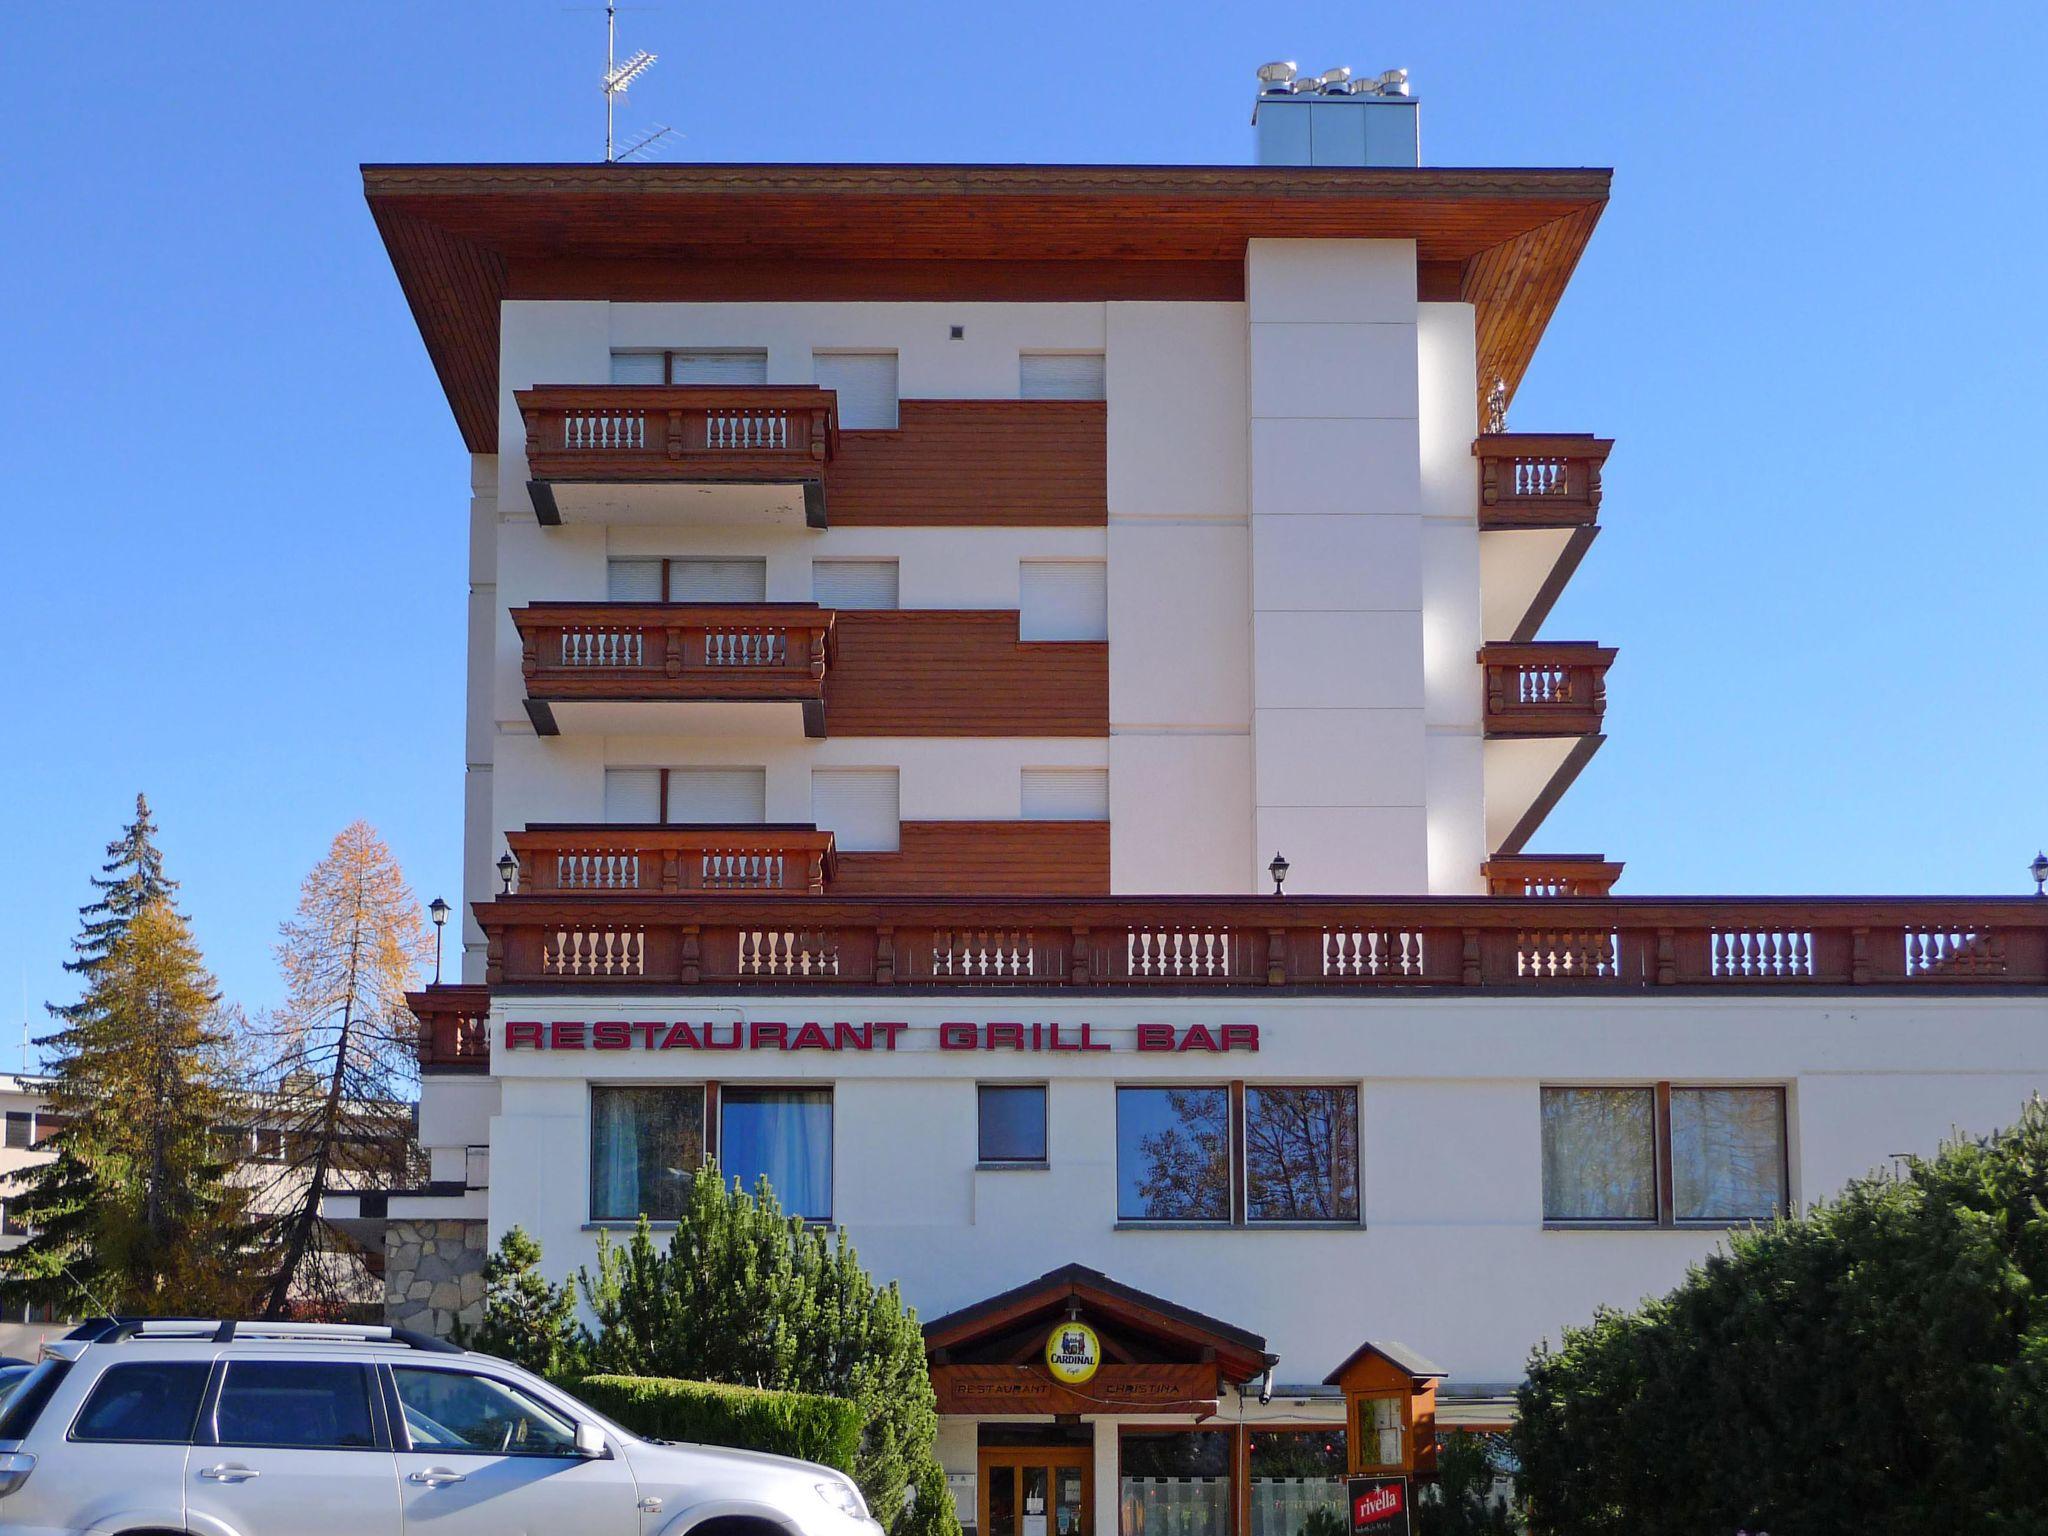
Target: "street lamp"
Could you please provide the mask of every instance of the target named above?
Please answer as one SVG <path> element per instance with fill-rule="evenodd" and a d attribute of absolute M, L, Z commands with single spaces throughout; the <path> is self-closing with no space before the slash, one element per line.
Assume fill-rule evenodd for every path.
<path fill-rule="evenodd" d="M 497 862 L 497 868 L 502 884 L 502 894 L 509 896 L 512 892 L 514 880 L 518 872 L 518 862 L 508 849 Z"/>
<path fill-rule="evenodd" d="M 436 964 L 434 982 L 438 986 L 441 980 L 442 937 L 451 908 L 447 902 L 437 896 L 429 905 L 429 913 L 436 930 Z"/>
<path fill-rule="evenodd" d="M 2048 853 L 2038 852 L 2030 867 L 2030 872 L 2036 884 L 2036 898 L 2043 896 L 2044 887 L 2048 887 Z"/>
<path fill-rule="evenodd" d="M 1268 872 L 1274 882 L 1274 896 L 1278 897 L 1283 894 L 1282 887 L 1290 868 L 1288 861 L 1277 852 L 1268 867 Z"/>

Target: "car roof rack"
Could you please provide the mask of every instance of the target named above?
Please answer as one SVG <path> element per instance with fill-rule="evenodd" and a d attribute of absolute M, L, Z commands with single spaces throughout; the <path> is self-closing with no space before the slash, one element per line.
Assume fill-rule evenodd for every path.
<path fill-rule="evenodd" d="M 390 1343 L 429 1353 L 464 1354 L 462 1346 L 415 1330 L 384 1325 L 317 1323 L 286 1320 L 246 1320 L 212 1318 L 123 1316 L 92 1319 L 66 1334 L 67 1339 L 90 1343 L 112 1344 L 140 1338 L 206 1338 L 217 1344 L 246 1339 L 380 1343 Z"/>

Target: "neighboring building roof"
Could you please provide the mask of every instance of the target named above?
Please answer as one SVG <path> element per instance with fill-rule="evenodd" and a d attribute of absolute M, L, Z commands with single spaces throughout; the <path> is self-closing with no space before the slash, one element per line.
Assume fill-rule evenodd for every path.
<path fill-rule="evenodd" d="M 497 452 L 499 305 L 504 298 L 649 300 L 1242 299 L 1245 241 L 1255 237 L 1415 239 L 1421 297 L 1475 304 L 1481 398 L 1497 376 L 1515 390 L 1607 199 L 1611 173 L 1604 169 L 1339 168 L 1328 167 L 700 164 L 364 165 L 365 195 L 470 451 Z"/>
<path fill-rule="evenodd" d="M 1376 1355 L 1412 1377 L 1446 1377 L 1450 1374 L 1410 1347 L 1395 1341 L 1367 1341 L 1359 1346 L 1323 1379 L 1326 1385 L 1336 1385 L 1353 1366 L 1368 1355 Z"/>

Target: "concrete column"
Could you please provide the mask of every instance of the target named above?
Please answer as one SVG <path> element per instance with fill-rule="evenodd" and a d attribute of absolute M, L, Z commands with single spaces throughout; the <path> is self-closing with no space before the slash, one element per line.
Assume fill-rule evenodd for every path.
<path fill-rule="evenodd" d="M 1247 249 L 1251 471 L 1255 874 L 1276 851 L 1288 856 L 1290 893 L 1413 893 L 1428 890 L 1421 496 L 1415 245 L 1409 241 L 1254 239 Z"/>
<path fill-rule="evenodd" d="M 1120 1536 L 1119 1454 L 1117 1420 L 1111 1416 L 1092 1420 L 1094 1436 L 1094 1536 Z"/>
<path fill-rule="evenodd" d="M 491 866 L 497 855 L 493 792 L 496 729 L 491 712 L 498 604 L 497 581 L 499 504 L 497 455 L 471 455 L 471 480 L 465 741 L 463 887 L 459 899 L 458 964 L 452 968 L 455 978 L 481 984 L 485 971 L 485 938 L 470 912 L 470 902 L 487 897 L 494 889 Z"/>

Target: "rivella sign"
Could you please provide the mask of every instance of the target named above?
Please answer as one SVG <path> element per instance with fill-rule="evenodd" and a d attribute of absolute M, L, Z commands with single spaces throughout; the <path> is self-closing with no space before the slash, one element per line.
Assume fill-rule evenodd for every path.
<path fill-rule="evenodd" d="M 504 1051 L 765 1052 L 896 1052 L 901 1045 L 952 1052 L 970 1051 L 1042 1053 L 1099 1052 L 1127 1049 L 1142 1053 L 1214 1054 L 1259 1051 L 1259 1026 L 1249 1024 L 1187 1025 L 1142 1022 L 1129 1029 L 1129 1041 L 1096 1033 L 1096 1026 L 1087 1022 L 952 1021 L 918 1026 L 898 1021 L 830 1022 L 645 1020 L 508 1020 L 502 1038 Z"/>

